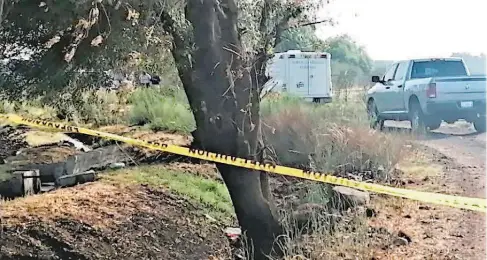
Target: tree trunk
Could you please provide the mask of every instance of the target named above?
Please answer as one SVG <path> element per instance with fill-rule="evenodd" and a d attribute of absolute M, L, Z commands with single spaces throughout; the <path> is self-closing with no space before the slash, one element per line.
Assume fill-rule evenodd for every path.
<path fill-rule="evenodd" d="M 257 143 L 260 132 L 259 101 L 258 90 L 252 81 L 250 70 L 244 67 L 245 63 L 242 59 L 241 45 L 237 30 L 237 6 L 233 0 L 222 0 L 219 5 L 217 1 L 209 0 L 189 0 L 186 14 L 193 27 L 195 50 L 193 54 L 194 64 L 192 68 L 191 82 L 182 82 L 195 117 L 197 128 L 193 133 L 195 143 L 204 150 L 251 159 L 256 159 L 257 153 Z M 282 233 L 278 220 L 272 211 L 268 201 L 270 192 L 267 188 L 265 196 L 261 187 L 261 172 L 225 165 L 217 165 L 230 194 L 238 220 L 246 236 L 251 255 L 255 259 L 268 259 L 264 256 L 272 252 L 275 237 Z"/>

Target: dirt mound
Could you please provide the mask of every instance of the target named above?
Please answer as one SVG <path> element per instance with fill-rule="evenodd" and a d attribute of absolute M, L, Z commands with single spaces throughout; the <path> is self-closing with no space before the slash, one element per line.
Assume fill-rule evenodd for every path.
<path fill-rule="evenodd" d="M 194 212 L 199 212 L 195 205 L 164 190 L 138 185 L 129 186 L 102 181 L 68 189 L 64 189 L 49 193 L 6 202 L 1 205 L 3 230 L 0 245 L 0 259 L 229 259 L 229 254 L 227 241 L 220 227 Z"/>

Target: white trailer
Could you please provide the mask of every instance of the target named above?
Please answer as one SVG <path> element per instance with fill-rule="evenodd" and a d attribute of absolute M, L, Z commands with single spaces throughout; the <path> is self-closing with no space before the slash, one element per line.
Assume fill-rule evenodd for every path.
<path fill-rule="evenodd" d="M 308 101 L 323 103 L 331 102 L 333 95 L 331 77 L 331 54 L 324 52 L 302 52 L 298 50 L 291 50 L 284 53 L 276 53 L 272 59 L 268 62 L 267 66 L 266 75 L 271 78 L 264 86 L 261 97 L 272 91 L 279 92 L 286 92 L 303 98 Z"/>

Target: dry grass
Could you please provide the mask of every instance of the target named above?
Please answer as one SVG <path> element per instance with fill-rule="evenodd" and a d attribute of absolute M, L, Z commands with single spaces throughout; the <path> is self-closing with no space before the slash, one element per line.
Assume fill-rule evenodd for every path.
<path fill-rule="evenodd" d="M 182 146 L 186 146 L 190 144 L 192 140 L 192 137 L 185 135 L 175 134 L 160 132 L 156 132 L 149 130 L 141 130 L 134 132 L 127 135 L 133 138 L 139 139 L 147 141 L 156 141 L 163 142 L 167 144 L 170 144 Z"/>
<path fill-rule="evenodd" d="M 215 165 L 213 164 L 207 163 L 195 164 L 179 162 L 175 162 L 177 163 L 171 163 L 169 164 L 165 167 L 166 169 L 178 172 L 183 172 L 191 174 L 197 176 L 199 176 L 210 179 L 222 181 L 221 175 L 219 173 Z"/>
<path fill-rule="evenodd" d="M 465 213 L 457 209 L 423 203 L 416 201 L 381 195 L 371 194 L 372 198 L 370 206 L 378 215 L 368 219 L 360 207 L 340 215 L 334 223 L 330 217 L 330 211 L 323 212 L 317 211 L 312 214 L 309 220 L 312 224 L 310 233 L 296 228 L 296 222 L 284 223 L 287 232 L 282 246 L 286 255 L 285 259 L 412 259 L 462 259 L 463 252 L 451 250 L 451 243 L 459 236 L 464 236 L 463 224 L 452 220 L 461 218 Z M 397 166 L 404 173 L 400 176 L 407 183 L 406 188 L 418 190 L 438 191 L 450 193 L 454 193 L 458 188 L 445 180 L 444 165 L 437 162 L 432 156 L 409 146 L 403 152 L 404 159 L 399 162 Z M 406 246 L 396 246 L 393 241 L 398 238 L 400 232 L 405 234 L 413 241 Z M 326 201 L 326 197 L 322 203 L 317 205 L 323 205 Z"/>
<path fill-rule="evenodd" d="M 403 160 L 396 166 L 403 174 L 403 178 L 408 180 L 408 184 L 410 188 L 421 191 L 444 193 L 445 194 L 459 194 L 463 191 L 458 187 L 450 185 L 446 187 L 438 184 L 445 182 L 444 165 L 436 163 L 432 160 L 430 155 L 427 155 L 422 151 L 415 149 L 410 149 L 404 152 Z"/>
<path fill-rule="evenodd" d="M 45 145 L 55 144 L 65 140 L 68 138 L 65 134 L 58 132 L 53 132 L 37 131 L 33 130 L 35 131 L 30 131 L 26 132 L 23 136 L 28 145 L 33 147 Z"/>
<path fill-rule="evenodd" d="M 40 147 L 27 148 L 23 150 L 20 157 L 15 157 L 19 160 L 11 162 L 16 165 L 16 163 L 23 164 L 44 164 L 55 163 L 60 162 L 66 160 L 70 156 L 79 153 L 74 147 L 64 146 L 54 146 L 52 147 L 46 146 Z"/>
<path fill-rule="evenodd" d="M 348 103 L 337 101 L 331 104 L 319 105 L 307 104 L 290 97 L 282 96 L 267 100 L 262 104 L 263 126 L 266 144 L 270 147 L 274 157 L 280 164 L 310 168 L 318 171 L 329 172 L 349 178 L 368 179 L 381 182 L 398 177 L 394 170 L 404 155 L 409 137 L 400 133 L 382 133 L 369 128 L 364 105 L 360 95 L 356 95 L 354 100 L 349 99 Z M 314 213 L 310 220 L 312 224 L 311 233 L 296 229 L 296 223 L 287 223 L 286 227 L 287 233 L 282 246 L 288 259 L 369 259 L 373 257 L 375 248 L 380 247 L 390 239 L 390 234 L 371 234 L 364 212 L 360 208 L 347 213 L 331 215 L 332 209 Z M 330 194 L 324 191 L 327 185 L 313 185 L 306 196 L 300 200 L 324 205 L 330 200 Z"/>
<path fill-rule="evenodd" d="M 344 215 L 335 216 L 333 221 L 330 215 L 319 213 L 313 214 L 310 219 L 312 232 L 305 232 L 297 229 L 294 223 L 286 223 L 285 227 L 286 233 L 284 236 L 284 242 L 281 246 L 284 250 L 285 260 L 299 259 L 371 259 L 372 255 L 370 248 L 374 241 L 369 238 L 368 227 L 365 222 L 366 221 L 365 214 L 359 211 L 352 211 Z M 333 225 L 333 231 L 330 230 Z"/>
<path fill-rule="evenodd" d="M 280 163 L 285 165 L 311 167 L 316 170 L 343 173 L 359 173 L 370 172 L 372 179 L 386 179 L 388 174 L 394 167 L 399 159 L 407 138 L 399 133 L 387 134 L 369 129 L 365 113 L 365 108 L 358 104 L 345 104 L 339 103 L 327 105 L 317 105 L 307 104 L 285 97 L 280 99 L 274 99 L 263 105 L 263 126 L 266 143 L 272 151 L 272 155 Z"/>
<path fill-rule="evenodd" d="M 154 131 L 138 127 L 129 127 L 121 125 L 116 125 L 114 126 L 109 126 L 100 128 L 100 132 L 101 131 L 112 133 L 128 137 L 142 140 L 146 141 L 150 141 L 163 142 L 163 143 L 181 146 L 189 146 L 192 140 L 192 137 L 175 133 L 154 132 Z M 133 150 L 138 152 L 143 157 L 148 158 L 159 155 L 162 153 L 159 151 L 145 148 L 137 147 Z M 122 146 L 128 146 L 127 144 Z"/>
<path fill-rule="evenodd" d="M 151 211 L 137 197 L 137 190 L 128 190 L 120 185 L 114 185 L 103 182 L 98 182 L 79 186 L 74 189 L 62 189 L 49 193 L 20 198 L 12 201 L 1 202 L 2 214 L 2 223 L 5 225 L 25 225 L 39 221 L 51 223 L 59 219 L 74 219 L 87 224 L 97 227 L 106 227 L 125 221 L 127 216 L 133 213 L 143 211 Z"/>

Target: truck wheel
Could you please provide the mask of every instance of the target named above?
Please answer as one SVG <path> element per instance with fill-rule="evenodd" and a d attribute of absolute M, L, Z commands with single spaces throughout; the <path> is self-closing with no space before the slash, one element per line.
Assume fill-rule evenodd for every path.
<path fill-rule="evenodd" d="M 382 130 L 384 126 L 384 120 L 380 119 L 378 111 L 374 101 L 370 101 L 367 107 L 367 111 L 369 123 L 371 128 L 374 129 Z"/>
<path fill-rule="evenodd" d="M 424 133 L 426 130 L 426 128 L 424 120 L 424 116 L 422 110 L 420 106 L 417 102 L 413 102 L 411 106 L 410 111 L 410 116 L 409 114 L 411 124 L 411 128 L 413 133 Z"/>
<path fill-rule="evenodd" d="M 480 133 L 484 133 L 486 130 L 486 119 L 485 115 L 481 115 L 481 116 L 476 118 L 473 122 L 474 127 L 476 131 Z"/>
<path fill-rule="evenodd" d="M 442 120 L 440 119 L 435 119 L 431 118 L 427 120 L 426 127 L 430 130 L 435 130 L 439 128 L 442 122 Z"/>

